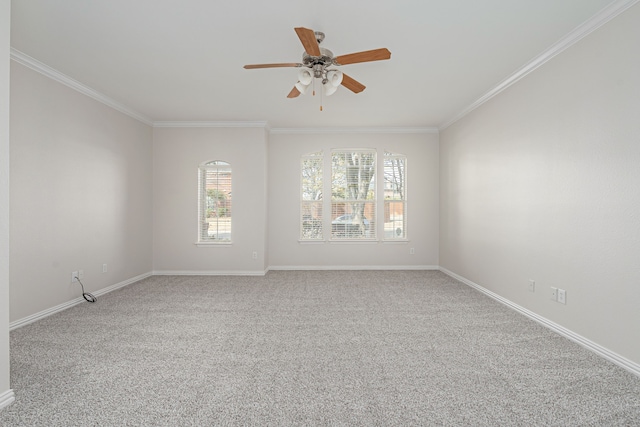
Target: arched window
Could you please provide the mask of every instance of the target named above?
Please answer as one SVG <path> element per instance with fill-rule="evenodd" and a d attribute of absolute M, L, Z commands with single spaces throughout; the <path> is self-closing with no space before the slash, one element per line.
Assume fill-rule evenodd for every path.
<path fill-rule="evenodd" d="M 198 243 L 230 243 L 232 236 L 232 169 L 230 164 L 224 161 L 215 160 L 201 164 L 199 168 L 199 204 Z"/>

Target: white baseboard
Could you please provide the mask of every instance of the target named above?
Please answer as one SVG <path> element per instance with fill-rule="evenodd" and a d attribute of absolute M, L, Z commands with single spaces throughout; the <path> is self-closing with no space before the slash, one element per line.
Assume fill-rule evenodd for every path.
<path fill-rule="evenodd" d="M 56 306 L 15 321 L 10 323 L 9 328 L 10 331 L 34 322 L 86 301 L 83 297 L 79 297 Z M 151 276 L 152 272 L 149 272 L 126 280 L 102 289 L 91 293 L 95 296 L 98 297 Z"/>
<path fill-rule="evenodd" d="M 298 270 L 302 271 L 311 270 L 439 270 L 439 266 L 427 265 L 391 265 L 393 266 L 385 265 L 342 265 L 336 266 L 314 265 L 296 265 L 292 266 L 270 266 L 269 271 L 283 271 Z"/>
<path fill-rule="evenodd" d="M 9 389 L 0 395 L 0 410 L 1 410 L 6 407 L 13 403 L 15 400 L 15 395 L 13 390 Z"/>
<path fill-rule="evenodd" d="M 228 275 L 237 276 L 263 276 L 270 270 L 268 269 L 264 270 L 247 271 L 243 270 L 192 270 L 161 270 L 153 271 L 153 275 L 165 276 L 172 275 L 179 276 L 183 275 L 188 276 L 230 276 Z"/>
<path fill-rule="evenodd" d="M 520 306 L 505 298 L 477 284 L 440 266 L 439 270 L 453 278 L 479 291 L 497 301 L 544 326 L 561 335 L 571 340 L 611 362 L 640 377 L 640 365 L 582 336 L 525 308 Z"/>

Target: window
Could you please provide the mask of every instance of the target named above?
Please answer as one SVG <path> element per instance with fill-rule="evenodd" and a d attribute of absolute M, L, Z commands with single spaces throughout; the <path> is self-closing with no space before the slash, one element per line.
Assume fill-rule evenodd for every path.
<path fill-rule="evenodd" d="M 230 243 L 232 226 L 232 169 L 229 163 L 217 160 L 204 163 L 199 167 L 199 218 L 198 243 Z"/>
<path fill-rule="evenodd" d="M 322 240 L 323 238 L 323 169 L 323 156 L 322 152 L 317 152 L 302 156 L 301 165 L 301 232 L 300 236 L 301 240 Z"/>
<path fill-rule="evenodd" d="M 331 163 L 331 239 L 376 239 L 376 195 L 375 186 L 376 164 L 376 150 L 336 150 L 332 152 Z"/>
<path fill-rule="evenodd" d="M 334 149 L 328 159 L 321 150 L 301 156 L 300 240 L 305 242 L 344 241 L 407 241 L 407 156 L 387 151 L 381 152 L 382 165 L 377 164 L 377 151 L 373 149 Z M 328 170 L 327 175 L 331 179 L 324 179 L 324 170 Z M 378 217 L 378 212 L 383 212 L 382 216 Z M 381 175 L 382 182 L 377 181 Z M 331 196 L 325 198 L 324 193 Z M 330 215 L 322 214 L 330 211 Z M 380 191 L 383 197 L 378 197 Z"/>
<path fill-rule="evenodd" d="M 406 239 L 406 156 L 389 152 L 385 152 L 384 157 L 384 240 L 393 240 Z"/>

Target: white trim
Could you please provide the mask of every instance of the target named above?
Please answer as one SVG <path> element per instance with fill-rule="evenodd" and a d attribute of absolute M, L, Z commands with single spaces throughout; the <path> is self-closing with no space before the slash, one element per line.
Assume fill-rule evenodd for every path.
<path fill-rule="evenodd" d="M 267 129 L 268 125 L 267 121 L 153 121 L 153 128 L 263 128 Z"/>
<path fill-rule="evenodd" d="M 327 243 L 332 244 L 347 244 L 345 245 L 354 244 L 376 244 L 380 243 L 380 240 L 373 238 L 365 238 L 359 239 L 355 238 L 351 239 L 351 238 L 340 239 L 330 238 L 327 242 Z"/>
<path fill-rule="evenodd" d="M 1 410 L 6 407 L 13 403 L 15 400 L 15 394 L 13 390 L 9 389 L 0 395 L 0 410 Z"/>
<path fill-rule="evenodd" d="M 233 242 L 228 241 L 230 242 L 195 242 L 194 245 L 200 247 L 228 247 L 228 248 L 233 246 Z"/>
<path fill-rule="evenodd" d="M 270 266 L 269 271 L 293 271 L 297 270 L 301 271 L 314 270 L 333 270 L 337 271 L 344 270 L 420 270 L 439 270 L 439 267 L 435 265 L 352 265 L 336 266 L 314 265 L 304 265 L 302 266 L 297 265 L 293 266 Z"/>
<path fill-rule="evenodd" d="M 79 297 L 56 306 L 15 321 L 10 323 L 9 328 L 10 331 L 45 318 L 51 315 L 86 301 L 83 297 Z M 149 272 L 115 284 L 91 293 L 97 297 L 108 293 L 146 278 L 150 277 L 153 273 Z"/>
<path fill-rule="evenodd" d="M 252 271 L 240 270 L 161 270 L 153 271 L 153 275 L 164 276 L 264 276 L 270 269 L 265 270 L 256 270 Z"/>
<path fill-rule="evenodd" d="M 153 125 L 153 121 L 144 115 L 87 86 L 68 76 L 31 57 L 12 47 L 10 54 L 10 58 L 16 62 L 44 75 L 49 78 L 65 85 L 126 115 L 147 125 Z"/>
<path fill-rule="evenodd" d="M 520 306 L 501 296 L 463 277 L 456 274 L 445 268 L 439 267 L 440 271 L 461 282 L 473 288 L 512 309 L 576 343 L 624 369 L 640 377 L 640 365 L 582 336 L 525 308 Z"/>
<path fill-rule="evenodd" d="M 271 134 L 438 134 L 440 129 L 433 127 L 327 127 L 325 128 L 272 128 L 270 131 Z"/>
<path fill-rule="evenodd" d="M 527 75 L 546 63 L 560 53 L 572 46 L 583 38 L 590 34 L 635 4 L 640 0 L 619 0 L 610 4 L 595 15 L 577 27 L 553 45 L 527 63 L 482 96 L 477 100 L 465 108 L 456 115 L 443 123 L 437 128 L 442 131 L 515 83 L 522 79 Z"/>

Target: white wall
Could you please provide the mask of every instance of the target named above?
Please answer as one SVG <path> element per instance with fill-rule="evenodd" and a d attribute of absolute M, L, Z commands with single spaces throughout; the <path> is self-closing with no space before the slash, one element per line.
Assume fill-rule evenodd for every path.
<path fill-rule="evenodd" d="M 84 283 L 87 291 L 95 291 L 151 272 L 152 235 L 151 182 L 152 131 L 150 126 L 141 123 L 47 77 L 12 61 L 11 68 L 11 235 L 10 240 L 11 320 L 18 320 L 77 298 L 82 294 L 79 283 L 71 284 L 71 272 L 82 268 L 85 273 Z M 106 274 L 101 271 L 104 262 L 109 266 Z"/>
<path fill-rule="evenodd" d="M 394 134 L 389 133 L 331 134 L 322 133 L 310 134 L 271 134 L 269 148 L 269 244 L 270 266 L 274 268 L 345 268 L 358 267 L 425 268 L 438 266 L 438 133 Z M 410 241 L 405 243 L 360 243 L 356 244 L 336 243 L 315 244 L 299 243 L 300 163 L 302 154 L 323 150 L 328 155 L 332 148 L 376 148 L 380 154 L 386 150 L 408 155 L 407 201 L 408 207 L 408 236 Z M 409 248 L 415 248 L 415 255 L 409 255 Z"/>
<path fill-rule="evenodd" d="M 267 268 L 266 245 L 267 234 L 266 225 L 267 218 L 266 179 L 267 140 L 264 128 L 214 128 L 210 127 L 186 128 L 160 128 L 154 128 L 153 169 L 153 214 L 154 222 L 153 269 L 156 274 L 184 273 L 189 274 L 263 274 Z M 221 160 L 230 163 L 232 168 L 233 217 L 232 222 L 232 244 L 212 247 L 197 247 L 198 166 L 204 161 Z M 251 258 L 254 251 L 258 253 L 258 259 Z"/>
<path fill-rule="evenodd" d="M 0 5 L 0 408 L 9 403 L 13 400 L 13 393 L 10 389 L 9 367 L 10 363 L 9 356 L 9 233 L 9 186 L 9 120 L 10 68 L 9 64 L 10 50 L 10 0 L 1 0 Z"/>
<path fill-rule="evenodd" d="M 636 5 L 441 133 L 441 190 L 440 265 L 636 363 L 640 363 L 640 57 L 640 6 Z M 566 306 L 550 300 L 550 286 L 566 289 Z M 536 293 L 528 292 L 528 279 L 536 280 Z"/>

